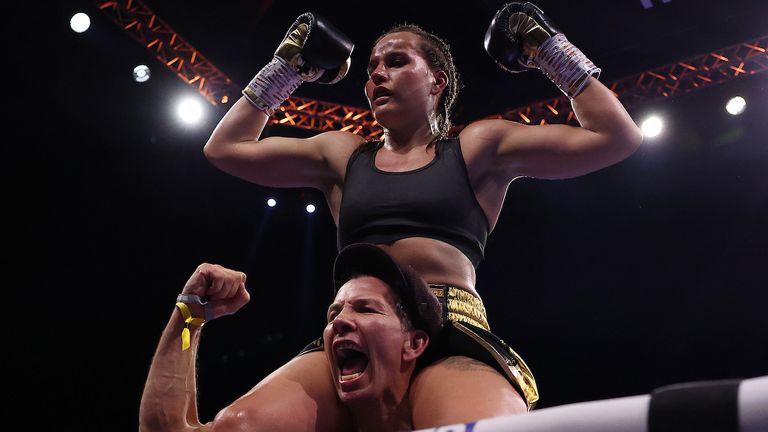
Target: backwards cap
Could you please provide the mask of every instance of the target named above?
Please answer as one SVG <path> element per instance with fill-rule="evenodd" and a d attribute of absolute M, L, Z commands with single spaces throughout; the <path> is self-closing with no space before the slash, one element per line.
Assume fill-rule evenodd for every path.
<path fill-rule="evenodd" d="M 407 266 L 402 266 L 387 253 L 375 245 L 366 243 L 356 243 L 344 247 L 339 253 L 335 261 L 333 270 L 334 284 L 334 296 L 342 286 L 351 279 L 361 276 L 371 276 L 379 279 L 391 287 L 399 298 L 415 328 L 421 329 L 427 332 L 431 338 L 436 336 L 442 326 L 442 305 L 426 283 L 413 269 Z"/>

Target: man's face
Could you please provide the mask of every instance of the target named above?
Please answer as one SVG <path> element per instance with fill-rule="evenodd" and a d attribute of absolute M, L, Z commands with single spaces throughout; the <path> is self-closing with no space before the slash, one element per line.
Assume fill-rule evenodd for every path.
<path fill-rule="evenodd" d="M 328 323 L 324 331 L 325 352 L 331 366 L 332 374 L 337 392 L 343 403 L 383 397 L 403 380 L 403 361 L 408 359 L 412 332 L 404 329 L 397 312 L 394 296 L 389 286 L 379 279 L 367 276 L 362 276 L 351 280 L 342 286 L 328 312 Z M 409 376 L 405 376 L 406 384 Z"/>

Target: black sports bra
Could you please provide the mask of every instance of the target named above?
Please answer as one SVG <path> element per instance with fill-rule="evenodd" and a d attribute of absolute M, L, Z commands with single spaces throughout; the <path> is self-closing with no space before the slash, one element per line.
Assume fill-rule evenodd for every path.
<path fill-rule="evenodd" d="M 435 158 L 426 166 L 407 172 L 384 172 L 375 167 L 375 157 L 382 143 L 365 144 L 353 153 L 347 165 L 339 218 L 338 235 L 338 248 L 352 243 L 363 242 L 382 244 L 409 237 L 426 237 L 443 241 L 455 247 L 465 254 L 476 268 L 482 260 L 489 231 L 489 224 L 470 184 L 458 137 L 437 141 Z"/>

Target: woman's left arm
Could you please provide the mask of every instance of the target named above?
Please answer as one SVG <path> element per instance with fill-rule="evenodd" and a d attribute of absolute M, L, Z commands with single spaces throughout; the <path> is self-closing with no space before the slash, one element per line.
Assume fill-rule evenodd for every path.
<path fill-rule="evenodd" d="M 558 124 L 546 125 L 526 125 L 504 120 L 483 120 L 470 124 L 461 132 L 462 142 L 473 143 L 482 147 L 487 157 L 487 169 L 508 181 L 520 176 L 548 179 L 570 178 L 596 171 L 621 161 L 632 155 L 642 142 L 642 133 L 614 94 L 595 78 L 589 78 L 590 82 L 579 95 L 572 99 L 573 110 L 582 127 Z"/>

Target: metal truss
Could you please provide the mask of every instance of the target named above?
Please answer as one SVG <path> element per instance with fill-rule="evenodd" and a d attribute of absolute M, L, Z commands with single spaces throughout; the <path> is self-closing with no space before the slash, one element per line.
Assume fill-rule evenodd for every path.
<path fill-rule="evenodd" d="M 759 38 L 662 66 L 611 82 L 605 83 L 628 109 L 639 104 L 690 92 L 742 76 L 755 74 L 768 70 L 768 34 Z M 108 1 L 96 0 L 97 6 L 122 28 L 154 54 L 156 58 L 177 74 L 183 81 L 194 87 L 213 105 L 227 104 L 239 97 L 243 86 L 236 84 L 139 0 L 126 0 Z M 296 97 L 290 97 L 272 116 L 269 123 L 319 131 L 342 130 L 353 132 L 367 138 L 374 138 L 383 133 L 369 109 Z M 562 96 L 509 110 L 488 118 L 501 118 L 529 124 L 564 123 L 578 124 L 567 97 Z M 454 130 L 462 129 L 460 124 Z"/>
<path fill-rule="evenodd" d="M 383 130 L 373 118 L 373 113 L 369 110 L 356 107 L 341 105 L 333 103 L 295 97 L 290 97 L 272 116 L 270 123 L 320 131 L 330 131 L 334 130 L 349 131 L 360 135 L 368 139 L 372 139 L 382 134 Z"/>
<path fill-rule="evenodd" d="M 193 47 L 142 2 L 137 0 L 120 0 L 116 1 L 96 1 L 98 8 L 104 12 L 125 31 L 154 54 L 156 58 L 174 72 L 185 82 L 194 87 L 213 105 L 227 104 L 239 98 L 243 87 L 235 83 Z M 349 131 L 370 138 L 374 138 L 383 132 L 374 119 L 371 111 L 363 108 L 296 97 L 291 97 L 278 109 L 270 120 L 271 124 L 282 125 L 320 131 L 337 130 Z"/>
<path fill-rule="evenodd" d="M 194 48 L 144 4 L 140 1 L 132 0 L 120 1 L 96 1 L 97 7 L 104 12 L 125 31 L 154 54 L 157 59 L 174 72 L 186 83 L 196 88 L 201 95 L 214 105 L 221 103 L 228 103 L 232 98 L 233 88 L 237 88 L 233 81 Z"/>
<path fill-rule="evenodd" d="M 756 74 L 768 70 L 768 34 L 754 40 L 741 43 L 711 52 L 702 54 L 623 78 L 606 84 L 628 109 L 640 104 L 691 92 L 712 85 L 722 83 L 743 76 Z M 530 124 L 563 123 L 577 124 L 569 99 L 564 96 L 551 99 L 512 109 L 488 118 L 500 118 Z"/>

